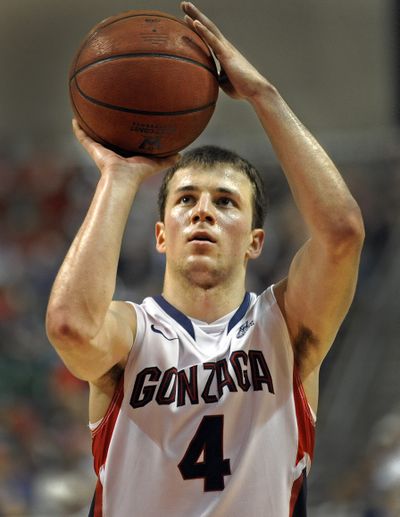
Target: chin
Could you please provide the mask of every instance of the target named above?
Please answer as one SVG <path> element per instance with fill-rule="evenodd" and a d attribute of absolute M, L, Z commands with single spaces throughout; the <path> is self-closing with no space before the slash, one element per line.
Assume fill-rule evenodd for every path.
<path fill-rule="evenodd" d="M 226 275 L 221 267 L 217 267 L 215 263 L 208 257 L 204 257 L 200 258 L 196 257 L 193 261 L 189 260 L 182 271 L 181 271 L 189 283 L 205 289 L 209 289 L 221 283 L 224 279 Z"/>
<path fill-rule="evenodd" d="M 220 283 L 221 282 L 216 279 L 201 275 L 192 275 L 194 276 L 187 277 L 187 279 L 192 286 L 195 287 L 205 290 L 209 290 L 214 288 L 220 284 Z"/>

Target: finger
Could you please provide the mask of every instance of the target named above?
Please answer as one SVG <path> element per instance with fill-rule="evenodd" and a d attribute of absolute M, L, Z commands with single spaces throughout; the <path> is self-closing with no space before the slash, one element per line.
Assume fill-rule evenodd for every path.
<path fill-rule="evenodd" d="M 73 131 L 79 142 L 83 145 L 84 141 L 86 141 L 86 143 L 90 143 L 94 141 L 84 132 L 84 131 L 79 125 L 77 120 L 74 118 L 72 121 Z"/>
<path fill-rule="evenodd" d="M 212 52 L 213 50 L 211 46 L 202 34 L 201 32 L 201 28 L 199 31 L 197 30 L 195 25 L 194 24 L 194 20 L 187 15 L 185 15 L 184 20 L 189 27 L 191 29 L 198 34 L 209 47 L 211 50 Z"/>
<path fill-rule="evenodd" d="M 210 31 L 215 35 L 222 38 L 223 36 L 221 32 L 215 24 L 196 7 L 190 2 L 183 1 L 181 4 L 182 9 L 188 16 L 194 20 L 200 21 Z"/>
<path fill-rule="evenodd" d="M 194 20 L 190 17 L 187 15 L 185 15 L 184 18 L 184 20 L 189 27 L 193 30 L 195 31 L 195 28 L 193 24 Z"/>
<path fill-rule="evenodd" d="M 136 164 L 152 168 L 153 169 L 165 169 L 170 167 L 176 164 L 180 160 L 181 156 L 180 154 L 175 154 L 170 156 L 164 157 L 156 157 L 158 156 L 149 157 L 140 155 L 136 155 L 126 159 L 129 163 Z"/>
<path fill-rule="evenodd" d="M 169 168 L 173 166 L 181 159 L 181 155 L 178 153 L 171 156 L 166 157 L 162 158 L 155 158 L 155 160 L 158 164 L 161 169 L 165 169 Z"/>
<path fill-rule="evenodd" d="M 218 58 L 223 52 L 225 48 L 224 43 L 222 39 L 218 37 L 203 24 L 198 20 L 193 20 L 193 26 L 195 30 L 206 42 L 211 48 L 214 52 Z"/>
<path fill-rule="evenodd" d="M 76 118 L 73 118 L 72 121 L 72 126 L 74 134 L 77 135 L 78 132 L 83 130 L 80 127 Z"/>
<path fill-rule="evenodd" d="M 169 168 L 179 162 L 182 157 L 183 156 L 179 153 L 178 153 L 166 158 L 166 163 Z"/>
<path fill-rule="evenodd" d="M 87 135 L 81 128 L 78 123 L 76 119 L 73 119 L 72 124 L 74 133 L 79 142 L 82 146 L 95 162 L 98 165 L 102 157 L 102 151 L 104 148 Z"/>

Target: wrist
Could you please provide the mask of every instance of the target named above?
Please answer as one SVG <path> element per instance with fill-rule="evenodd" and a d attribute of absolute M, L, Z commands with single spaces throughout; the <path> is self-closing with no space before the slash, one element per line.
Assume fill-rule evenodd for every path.
<path fill-rule="evenodd" d="M 281 98 L 277 88 L 264 78 L 263 79 L 255 90 L 251 97 L 246 100 L 251 104 L 255 110 L 266 105 L 270 105 L 274 103 L 279 101 Z"/>
<path fill-rule="evenodd" d="M 145 174 L 137 170 L 133 170 L 129 167 L 122 165 L 104 167 L 101 171 L 101 177 L 104 181 L 106 183 L 110 185 L 120 186 L 128 189 L 137 190 L 142 182 L 145 178 Z"/>
<path fill-rule="evenodd" d="M 142 178 L 134 174 L 124 174 L 123 171 L 111 169 L 101 170 L 101 176 L 98 183 L 98 187 L 107 197 L 111 196 L 111 198 L 118 199 L 121 207 L 124 206 L 130 207 L 139 189 L 142 179 Z"/>

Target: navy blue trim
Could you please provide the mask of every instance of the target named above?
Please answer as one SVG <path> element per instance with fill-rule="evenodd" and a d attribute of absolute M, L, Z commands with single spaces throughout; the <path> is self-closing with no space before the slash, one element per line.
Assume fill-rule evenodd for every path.
<path fill-rule="evenodd" d="M 242 319 L 247 311 L 250 304 L 250 295 L 247 291 L 241 304 L 229 322 L 227 332 L 228 334 L 232 328 Z"/>
<path fill-rule="evenodd" d="M 152 298 L 159 304 L 161 308 L 181 325 L 188 333 L 196 341 L 195 335 L 195 331 L 191 320 L 184 314 L 173 306 L 161 295 L 157 295 Z M 241 304 L 235 313 L 229 321 L 228 326 L 227 333 L 241 320 L 247 311 L 250 304 L 250 295 L 247 291 Z"/>
<path fill-rule="evenodd" d="M 294 509 L 292 517 L 307 517 L 307 480 L 306 469 L 303 469 L 302 474 L 302 479 L 303 477 L 301 488 Z"/>
<path fill-rule="evenodd" d="M 195 333 L 193 325 L 190 319 L 180 311 L 174 307 L 161 295 L 158 295 L 153 298 L 161 307 L 164 311 L 177 321 L 188 333 L 195 341 Z"/>
<path fill-rule="evenodd" d="M 97 491 L 95 491 L 91 504 L 89 512 L 88 517 L 94 517 L 95 500 L 96 492 Z"/>

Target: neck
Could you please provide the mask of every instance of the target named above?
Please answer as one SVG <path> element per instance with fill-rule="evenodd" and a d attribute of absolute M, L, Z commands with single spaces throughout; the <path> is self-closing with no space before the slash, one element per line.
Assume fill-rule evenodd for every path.
<path fill-rule="evenodd" d="M 232 283 L 230 285 L 220 284 L 210 287 L 204 287 L 196 285 L 184 278 L 178 281 L 173 281 L 166 271 L 163 292 L 163 296 L 169 303 L 189 317 L 201 320 L 210 323 L 222 317 L 232 311 L 242 303 L 245 294 L 244 279 L 240 282 Z"/>

